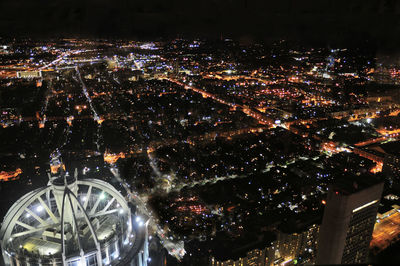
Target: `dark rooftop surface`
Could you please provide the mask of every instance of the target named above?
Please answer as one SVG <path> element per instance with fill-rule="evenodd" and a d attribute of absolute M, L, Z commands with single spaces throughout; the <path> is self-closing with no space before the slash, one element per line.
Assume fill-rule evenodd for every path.
<path fill-rule="evenodd" d="M 336 179 L 332 185 L 332 189 L 341 193 L 341 194 L 348 195 L 358 192 L 372 186 L 383 182 L 378 177 L 367 174 L 358 176 L 356 175 L 350 174 L 346 174 L 346 175 L 336 178 Z"/>
<path fill-rule="evenodd" d="M 311 225 L 316 224 L 320 225 L 322 221 L 322 213 L 317 214 L 313 213 L 314 214 L 308 214 L 297 217 L 289 220 L 281 224 L 278 229 L 282 232 L 287 234 L 300 233 L 306 231 Z"/>
<path fill-rule="evenodd" d="M 391 155 L 400 155 L 400 141 L 393 141 L 395 142 L 390 142 L 380 145 L 380 149 L 381 148 L 387 153 Z"/>

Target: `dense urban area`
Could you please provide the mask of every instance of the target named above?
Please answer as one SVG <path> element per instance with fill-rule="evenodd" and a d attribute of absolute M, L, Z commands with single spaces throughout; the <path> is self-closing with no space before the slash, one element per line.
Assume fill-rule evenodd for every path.
<path fill-rule="evenodd" d="M 367 48 L 301 46 L 284 40 L 268 44 L 243 45 L 231 39 L 222 39 L 217 41 L 177 39 L 166 41 L 143 42 L 118 40 L 63 39 L 46 41 L 0 39 L 0 217 L 4 216 L 12 204 L 25 193 L 48 183 L 49 155 L 59 149 L 68 172 L 77 168 L 80 176 L 102 179 L 113 185 L 142 212 L 150 217 L 149 232 L 165 248 L 167 265 L 237 265 L 234 261 L 246 259 L 249 265 L 261 265 L 256 262 L 262 252 L 271 263 L 288 265 L 315 263 L 318 235 L 327 199 L 328 185 L 338 179 L 376 178 L 385 181 L 369 251 L 369 262 L 400 261 L 399 254 L 386 254 L 399 246 L 400 228 L 400 61 Z"/>

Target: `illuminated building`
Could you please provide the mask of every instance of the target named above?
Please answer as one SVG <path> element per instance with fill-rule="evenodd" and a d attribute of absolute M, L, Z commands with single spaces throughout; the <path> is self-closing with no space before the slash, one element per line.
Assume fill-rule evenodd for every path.
<path fill-rule="evenodd" d="M 0 232 L 2 253 L 5 265 L 43 265 L 88 266 L 95 265 L 146 266 L 148 258 L 148 241 L 147 222 L 144 217 L 134 216 L 125 198 L 116 189 L 106 182 L 95 179 L 87 179 L 77 180 L 77 170 L 74 176 L 70 176 L 65 170 L 65 166 L 59 158 L 59 152 L 52 155 L 48 186 L 40 188 L 30 192 L 22 197 L 10 208 L 5 217 Z"/>
<path fill-rule="evenodd" d="M 295 230 L 291 230 L 288 232 L 284 232 L 280 231 L 278 235 L 277 244 L 277 252 L 279 252 L 279 257 L 284 261 L 291 259 L 297 259 L 303 256 L 305 260 L 307 256 L 307 261 L 302 260 L 302 263 L 310 263 L 314 262 L 315 252 L 317 248 L 319 228 L 319 225 L 314 224 L 307 228 L 309 229 L 303 231 Z"/>
<path fill-rule="evenodd" d="M 20 78 L 41 78 L 42 76 L 42 75 L 41 71 L 21 71 L 17 72 L 17 77 Z"/>
<path fill-rule="evenodd" d="M 324 214 L 319 237 L 316 264 L 356 264 L 365 263 L 368 255 L 368 250 L 371 239 L 380 200 L 383 189 L 383 183 L 366 176 L 362 176 L 355 180 L 350 178 L 338 180 L 335 184 L 329 187 Z"/>
<path fill-rule="evenodd" d="M 318 224 L 313 224 L 303 231 L 295 230 L 297 232 L 288 232 L 278 231 L 277 240 L 270 244 L 272 245 L 261 250 L 257 249 L 252 250 L 247 253 L 246 257 L 240 258 L 236 260 L 218 261 L 214 258 L 211 257 L 210 266 L 256 266 L 279 265 L 285 264 L 290 262 L 295 263 L 314 263 L 314 256 L 317 244 L 319 228 Z"/>
<path fill-rule="evenodd" d="M 246 257 L 242 258 L 240 258 L 236 261 L 232 260 L 222 261 L 218 261 L 214 258 L 211 258 L 210 265 L 211 266 L 251 266 L 249 265 L 259 266 L 270 265 L 269 261 L 269 257 L 273 257 L 274 250 L 270 247 L 268 247 L 260 251 L 259 249 L 252 250 L 248 252 Z"/>

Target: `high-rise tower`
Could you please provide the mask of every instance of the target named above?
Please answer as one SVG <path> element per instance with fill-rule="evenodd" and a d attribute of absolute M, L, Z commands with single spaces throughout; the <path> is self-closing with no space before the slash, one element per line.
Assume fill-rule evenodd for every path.
<path fill-rule="evenodd" d="M 354 264 L 365 263 L 368 255 L 368 249 L 376 219 L 377 211 L 383 189 L 383 183 L 372 178 L 373 177 L 358 177 L 356 181 L 352 178 L 338 180 L 335 184 L 329 187 L 328 195 L 319 237 L 317 256 L 317 264 Z"/>

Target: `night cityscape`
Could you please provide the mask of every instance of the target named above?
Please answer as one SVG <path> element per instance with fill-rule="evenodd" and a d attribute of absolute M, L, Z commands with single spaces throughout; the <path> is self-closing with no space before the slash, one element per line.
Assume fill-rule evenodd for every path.
<path fill-rule="evenodd" d="M 79 266 L 104 265 L 134 266 L 191 265 L 229 266 L 258 265 L 400 264 L 400 81 L 400 57 L 398 47 L 400 3 L 380 0 L 364 7 L 359 0 L 344 9 L 341 3 L 312 4 L 286 0 L 281 4 L 263 4 L 258 0 L 220 2 L 208 0 L 198 5 L 176 0 L 170 6 L 161 1 L 117 1 L 113 4 L 100 1 L 94 9 L 108 17 L 108 22 L 99 19 L 91 9 L 92 1 L 51 4 L 41 0 L 39 5 L 7 0 L 1 4 L 0 36 L 0 266 L 49 265 Z M 261 31 L 265 25 L 276 22 L 281 17 L 298 24 L 296 29 L 288 30 L 285 24 Z M 357 21 L 365 16 L 375 19 L 383 17 L 382 23 L 369 27 Z M 247 22 L 226 24 L 225 20 L 241 13 Z M 307 28 L 309 19 L 319 19 L 319 11 L 327 9 L 325 18 Z M 393 24 L 393 39 L 383 30 L 389 22 Z M 41 16 L 46 16 L 56 10 L 47 23 Z M 261 14 L 264 10 L 269 17 L 265 22 Z"/>

